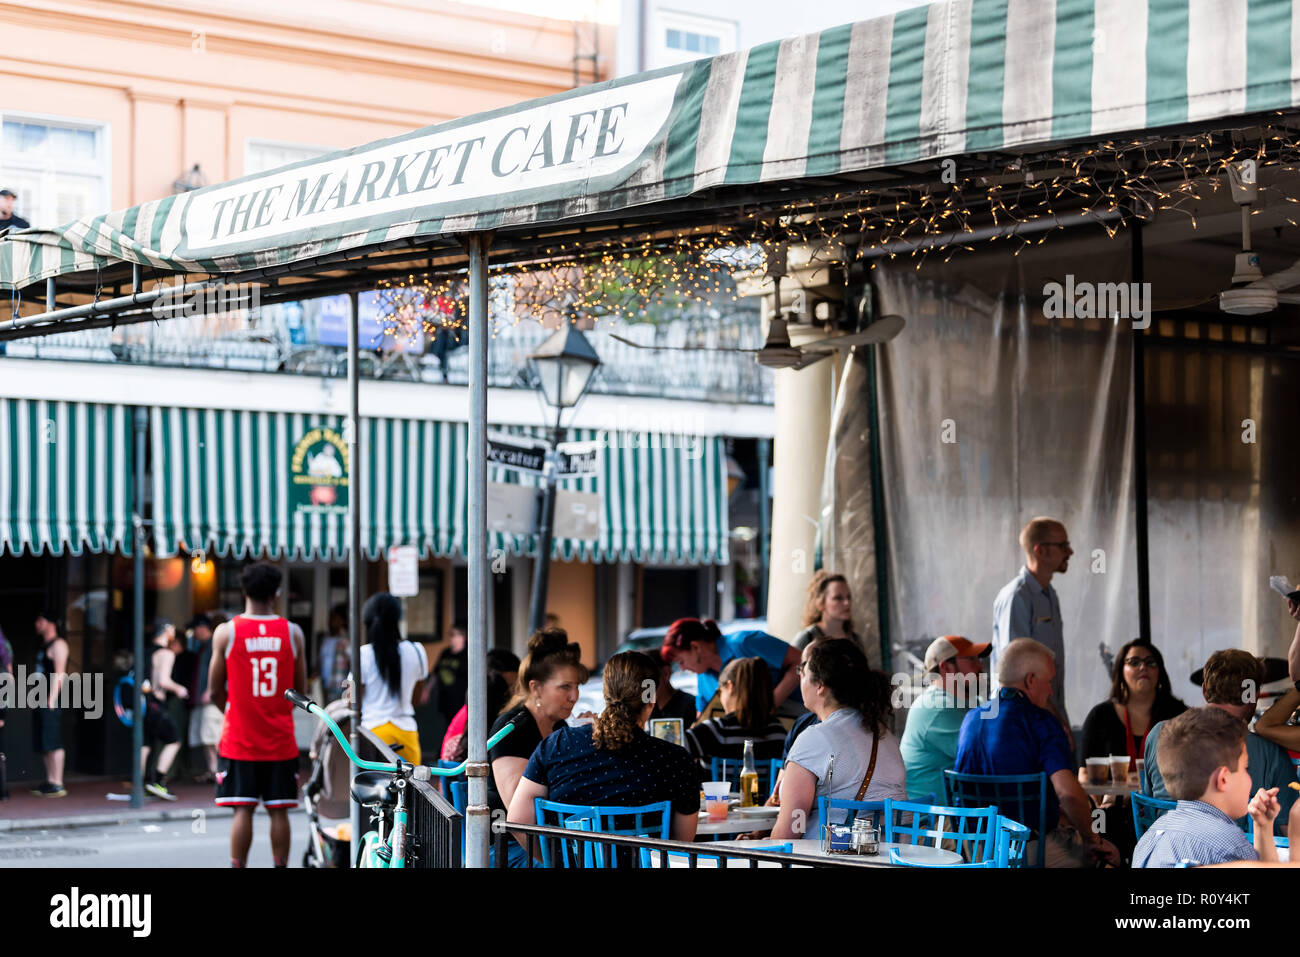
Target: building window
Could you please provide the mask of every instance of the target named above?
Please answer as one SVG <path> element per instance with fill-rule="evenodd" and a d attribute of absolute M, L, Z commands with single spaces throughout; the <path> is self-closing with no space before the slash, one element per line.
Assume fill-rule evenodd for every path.
<path fill-rule="evenodd" d="M 660 11 L 657 14 L 657 24 L 654 34 L 659 40 L 654 55 L 654 67 L 678 64 L 701 58 L 732 52 L 737 48 L 736 23 L 688 14 Z"/>
<path fill-rule="evenodd" d="M 0 188 L 12 189 L 17 195 L 14 213 L 39 228 L 53 228 L 81 218 L 107 212 L 110 206 L 108 129 L 107 125 L 66 121 L 5 113 L 0 134 Z"/>
<path fill-rule="evenodd" d="M 263 172 L 306 160 L 314 159 L 333 151 L 333 148 L 251 139 L 246 141 L 244 175 Z"/>

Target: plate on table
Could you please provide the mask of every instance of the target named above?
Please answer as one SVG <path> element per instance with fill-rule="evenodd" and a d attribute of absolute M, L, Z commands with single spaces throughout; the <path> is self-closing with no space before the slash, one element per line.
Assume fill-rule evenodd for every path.
<path fill-rule="evenodd" d="M 739 814 L 749 817 L 765 817 L 779 815 L 779 807 L 761 806 L 751 806 L 749 807 L 739 807 L 735 809 Z"/>

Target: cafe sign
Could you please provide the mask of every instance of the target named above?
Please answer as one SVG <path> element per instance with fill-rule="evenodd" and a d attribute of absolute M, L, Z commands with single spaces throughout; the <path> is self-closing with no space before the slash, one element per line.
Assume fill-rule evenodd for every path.
<path fill-rule="evenodd" d="M 348 451 L 342 436 L 336 430 L 326 427 L 315 427 L 306 432 L 295 444 L 290 464 L 289 504 L 293 512 L 311 515 L 346 515 L 348 502 Z"/>

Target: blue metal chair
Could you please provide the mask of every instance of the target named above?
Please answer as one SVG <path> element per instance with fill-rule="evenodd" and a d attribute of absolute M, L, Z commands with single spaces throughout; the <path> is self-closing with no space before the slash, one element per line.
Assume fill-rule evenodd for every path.
<path fill-rule="evenodd" d="M 1035 821 L 1040 831 L 1046 818 L 1048 780 L 1045 772 L 1023 775 L 975 775 L 946 770 L 944 773 L 949 805 L 970 808 L 996 806 L 1006 816 L 1017 822 Z M 1034 866 L 1041 868 L 1045 866 L 1046 841 L 1039 839 Z M 1042 836 L 1034 833 L 1031 840 Z"/>
<path fill-rule="evenodd" d="M 689 864 L 689 856 L 686 852 L 674 851 L 653 851 L 648 848 L 640 848 L 639 866 L 643 869 L 647 869 L 656 867 L 654 854 L 665 855 L 659 859 L 664 862 L 656 866 L 666 867 L 671 866 L 670 862 L 676 860 Z M 772 845 L 756 844 L 752 846 L 746 845 L 746 850 L 761 851 L 772 853 L 792 853 L 793 848 L 791 843 Z M 724 858 L 713 855 L 699 854 L 697 858 L 697 867 L 700 862 L 711 861 L 714 867 L 726 867 Z"/>
<path fill-rule="evenodd" d="M 997 846 L 997 866 L 1001 868 L 1023 868 L 1025 864 L 1025 852 L 1031 836 L 1030 830 L 1023 825 L 1004 816 L 1000 816 Z"/>
<path fill-rule="evenodd" d="M 732 786 L 733 790 L 739 791 L 739 779 L 743 763 L 743 759 L 712 757 L 710 763 L 711 780 L 718 781 L 727 780 Z M 759 781 L 760 801 L 765 800 L 771 793 L 772 787 L 783 764 L 782 759 L 771 759 L 767 761 L 755 761 L 755 767 Z"/>
<path fill-rule="evenodd" d="M 451 799 L 451 788 L 454 783 L 458 782 L 463 783 L 467 780 L 465 775 L 461 774 L 453 778 L 438 777 L 435 785 L 444 798 Z M 436 764 L 437 768 L 444 769 L 458 766 L 459 762 L 453 762 L 439 759 Z"/>
<path fill-rule="evenodd" d="M 959 869 L 984 868 L 991 869 L 998 866 L 996 858 L 992 858 L 976 863 L 967 863 L 945 864 L 920 862 L 902 857 L 898 848 L 890 847 L 889 852 L 890 864 L 922 868 L 936 868 Z"/>
<path fill-rule="evenodd" d="M 883 819 L 886 809 L 887 801 L 853 801 L 845 799 L 831 799 L 821 795 L 818 799 L 818 819 L 821 826 L 831 823 L 838 824 L 852 824 L 860 813 L 870 813 L 873 825 L 883 830 Z M 831 815 L 839 811 L 844 811 L 843 816 L 836 814 L 833 821 Z M 811 838 L 820 839 L 821 835 L 804 835 Z"/>
<path fill-rule="evenodd" d="M 541 826 L 563 827 L 600 833 L 653 838 L 667 840 L 670 836 L 672 814 L 670 802 L 666 801 L 638 807 L 596 806 L 569 805 L 537 797 L 535 801 L 536 821 Z M 577 847 L 581 845 L 583 867 L 618 867 L 620 857 L 629 862 L 633 859 L 630 854 L 608 854 L 609 846 L 597 843 L 565 840 L 562 844 L 562 867 L 577 867 Z M 543 867 L 554 867 L 550 840 L 541 839 Z"/>
<path fill-rule="evenodd" d="M 465 815 L 467 806 L 467 781 L 461 780 L 451 781 L 449 786 L 450 792 L 450 800 L 455 810 L 463 816 Z"/>
<path fill-rule="evenodd" d="M 1177 801 L 1159 799 L 1144 794 L 1132 793 L 1130 797 L 1136 838 L 1140 840 L 1149 827 L 1165 813 L 1176 807 Z"/>
<path fill-rule="evenodd" d="M 942 847 L 943 841 L 952 841 L 966 863 L 980 864 L 991 860 L 996 867 L 997 852 L 996 847 L 1000 818 L 997 807 L 978 808 L 928 805 L 886 799 L 884 803 L 885 842 Z"/>

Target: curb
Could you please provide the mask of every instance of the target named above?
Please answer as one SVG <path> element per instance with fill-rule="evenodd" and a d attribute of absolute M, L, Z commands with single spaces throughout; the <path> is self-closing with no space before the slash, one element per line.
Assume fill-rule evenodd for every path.
<path fill-rule="evenodd" d="M 90 814 L 43 818 L 0 819 L 0 832 L 10 832 L 112 825 L 142 822 L 193 820 L 193 810 L 203 810 L 206 817 L 233 817 L 233 808 L 214 806 L 200 808 L 166 808 L 144 809 L 134 812 Z"/>

